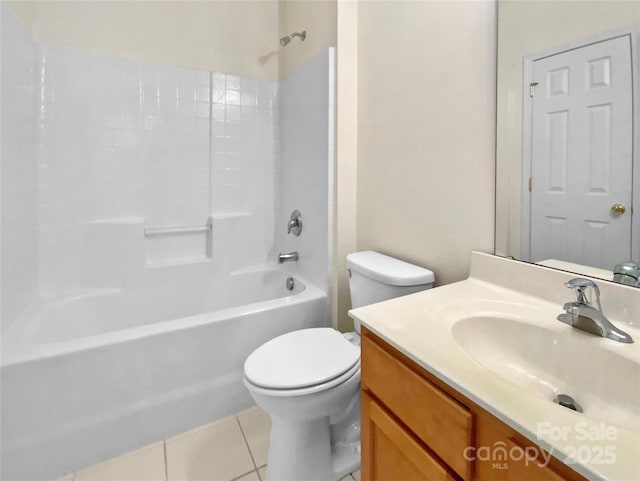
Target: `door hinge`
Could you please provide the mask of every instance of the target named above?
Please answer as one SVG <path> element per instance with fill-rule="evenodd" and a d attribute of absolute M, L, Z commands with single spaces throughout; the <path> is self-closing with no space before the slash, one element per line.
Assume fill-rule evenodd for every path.
<path fill-rule="evenodd" d="M 529 93 L 530 97 L 533 97 L 534 95 L 534 88 L 540 83 L 536 82 L 531 82 L 530 85 L 530 89 Z"/>
<path fill-rule="evenodd" d="M 531 192 L 532 192 L 532 180 L 531 176 L 528 180 L 528 191 Z"/>

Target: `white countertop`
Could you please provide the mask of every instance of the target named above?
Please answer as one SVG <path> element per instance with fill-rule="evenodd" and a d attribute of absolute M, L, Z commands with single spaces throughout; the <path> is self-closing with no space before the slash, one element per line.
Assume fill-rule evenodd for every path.
<path fill-rule="evenodd" d="M 573 336 L 588 349 L 593 345 L 640 363 L 640 330 L 637 320 L 640 316 L 640 290 L 599 281 L 605 314 L 618 327 L 628 332 L 637 341 L 633 344 L 623 344 L 581 332 L 555 319 L 562 311 L 562 302 L 571 300 L 571 293 L 562 283 L 575 275 L 480 253 L 473 253 L 470 278 L 464 281 L 353 310 L 349 313 L 370 330 L 443 381 L 564 462 L 569 454 L 576 456 L 580 462 L 569 465 L 588 479 L 614 481 L 640 481 L 640 398 L 636 409 L 631 406 L 632 416 L 621 423 L 603 423 L 594 412 L 582 414 L 558 406 L 544 393 L 524 388 L 474 360 L 453 335 L 453 325 L 462 318 L 473 316 L 500 316 L 505 312 L 560 336 Z M 559 437 L 553 427 L 565 427 L 565 434 Z M 639 378 L 620 382 L 640 382 Z"/>

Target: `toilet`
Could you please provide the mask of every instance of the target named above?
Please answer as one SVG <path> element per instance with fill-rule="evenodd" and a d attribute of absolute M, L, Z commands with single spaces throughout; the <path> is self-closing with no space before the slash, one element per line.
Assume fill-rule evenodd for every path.
<path fill-rule="evenodd" d="M 244 382 L 255 401 L 271 416 L 272 424 L 266 477 L 268 481 L 337 481 L 360 468 L 360 325 L 354 322 L 355 332 L 343 334 L 333 328 L 311 328 L 286 333 L 267 342 L 250 354 L 244 365 Z M 348 254 L 346 262 L 350 278 L 350 290 L 353 309 L 354 308 L 432 288 L 435 276 L 431 271 L 373 251 L 364 251 Z"/>

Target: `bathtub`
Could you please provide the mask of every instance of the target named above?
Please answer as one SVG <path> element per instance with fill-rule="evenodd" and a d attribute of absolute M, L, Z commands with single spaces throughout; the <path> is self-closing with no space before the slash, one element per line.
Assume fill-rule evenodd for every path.
<path fill-rule="evenodd" d="M 328 325 L 328 298 L 325 292 L 297 278 L 292 291 L 285 289 L 288 272 L 271 268 L 251 269 L 211 282 L 206 269 L 177 269 L 146 269 L 146 279 L 138 285 L 120 289 L 93 289 L 64 298 L 44 300 L 30 310 L 3 335 L 0 377 L 2 384 L 1 402 L 2 480 L 49 479 L 154 442 L 244 409 L 254 404 L 242 381 L 243 362 L 250 352 L 269 339 L 288 331 Z"/>

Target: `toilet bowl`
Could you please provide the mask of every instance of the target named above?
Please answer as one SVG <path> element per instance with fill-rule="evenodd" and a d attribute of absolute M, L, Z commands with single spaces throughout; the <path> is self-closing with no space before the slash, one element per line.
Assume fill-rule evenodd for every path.
<path fill-rule="evenodd" d="M 316 328 L 293 331 L 274 338 L 256 349 L 247 359 L 244 366 L 244 382 L 255 401 L 271 416 L 272 423 L 266 476 L 268 481 L 337 481 L 360 467 L 360 348 L 359 325 L 355 325 L 356 332 L 343 334 L 331 328 Z M 353 308 L 430 288 L 433 284 L 434 277 L 432 271 L 371 251 L 348 254 L 347 259 Z"/>

